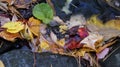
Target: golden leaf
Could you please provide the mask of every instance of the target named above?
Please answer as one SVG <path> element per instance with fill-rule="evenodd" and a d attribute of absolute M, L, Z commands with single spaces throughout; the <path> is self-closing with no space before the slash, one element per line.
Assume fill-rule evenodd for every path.
<path fill-rule="evenodd" d="M 45 41 L 41 41 L 40 45 L 41 49 L 48 50 L 49 48 L 49 44 Z"/>
<path fill-rule="evenodd" d="M 30 30 L 34 35 L 39 36 L 40 32 L 40 24 L 42 22 L 32 17 L 30 19 L 29 17 L 28 25 L 30 29 Z"/>
<path fill-rule="evenodd" d="M 119 19 L 117 20 L 111 20 L 107 22 L 106 21 L 105 27 L 110 28 L 112 28 L 120 30 L 120 20 Z"/>
<path fill-rule="evenodd" d="M 7 30 L 7 32 L 12 33 L 17 33 L 24 29 L 24 24 L 21 23 L 23 22 L 7 22 L 9 23 L 5 23 L 2 27 L 2 28 L 6 28 Z"/>
<path fill-rule="evenodd" d="M 103 27 L 103 23 L 98 17 L 97 19 L 97 15 L 94 15 L 91 17 L 90 18 L 87 22 L 89 24 L 93 24 L 99 27 Z"/>
<path fill-rule="evenodd" d="M 63 47 L 64 47 L 65 43 L 65 39 L 61 39 L 57 41 L 57 44 Z"/>
<path fill-rule="evenodd" d="M 10 33 L 5 31 L 1 31 L 3 32 L 0 32 L 0 37 L 1 37 L 9 41 L 14 41 L 16 37 L 17 38 L 21 38 L 20 34 L 18 33 Z"/>

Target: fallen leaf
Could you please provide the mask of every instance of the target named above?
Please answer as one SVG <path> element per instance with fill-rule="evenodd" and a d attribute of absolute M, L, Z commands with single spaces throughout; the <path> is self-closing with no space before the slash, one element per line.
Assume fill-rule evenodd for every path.
<path fill-rule="evenodd" d="M 58 46 L 59 45 L 63 47 L 64 47 L 65 43 L 65 39 L 64 38 L 57 41 Z"/>
<path fill-rule="evenodd" d="M 10 18 L 2 16 L 0 16 L 0 21 L 1 23 L 0 24 L 1 26 L 5 24 L 6 22 L 10 22 Z"/>
<path fill-rule="evenodd" d="M 119 20 L 115 19 L 117 20 L 111 20 L 105 23 L 105 27 L 110 28 L 116 29 L 120 30 L 120 20 L 118 19 Z"/>
<path fill-rule="evenodd" d="M 41 21 L 36 19 L 32 17 L 30 19 L 29 17 L 28 25 L 30 29 L 30 30 L 35 36 L 39 36 L 40 34 L 40 27 Z"/>
<path fill-rule="evenodd" d="M 89 36 L 88 36 L 81 41 L 80 43 L 85 45 L 82 46 L 84 47 L 82 48 L 87 48 L 92 49 L 96 51 L 97 48 L 101 46 L 102 46 L 103 36 L 98 34 L 90 33 Z"/>
<path fill-rule="evenodd" d="M 7 30 L 7 32 L 12 33 L 17 33 L 24 29 L 24 24 L 23 26 L 22 22 L 18 22 L 20 21 L 16 22 L 8 22 L 3 25 L 2 28 L 6 28 Z"/>
<path fill-rule="evenodd" d="M 46 50 L 50 49 L 49 48 L 49 44 L 45 41 L 41 41 L 40 44 L 41 49 Z"/>
<path fill-rule="evenodd" d="M 1 2 L 6 2 L 10 5 L 12 5 L 13 4 L 15 0 L 1 0 Z"/>
<path fill-rule="evenodd" d="M 57 36 L 52 32 L 51 31 L 50 36 L 53 42 L 57 44 Z"/>
<path fill-rule="evenodd" d="M 6 12 L 7 12 L 8 8 L 6 3 L 4 3 L 0 2 L 0 9 L 1 9 Z"/>
<path fill-rule="evenodd" d="M 108 54 L 109 50 L 109 48 L 105 48 L 102 52 L 98 53 L 97 52 L 97 57 L 98 59 L 102 59 Z"/>
<path fill-rule="evenodd" d="M 98 18 L 98 15 L 94 15 L 90 17 L 87 21 L 88 24 L 92 24 L 98 26 L 99 27 L 103 27 L 104 26 L 102 21 Z"/>
<path fill-rule="evenodd" d="M 3 32 L 0 32 L 0 37 L 5 39 L 9 41 L 15 41 L 16 38 L 21 38 L 20 34 L 18 33 L 10 33 L 5 31 L 1 31 Z"/>
<path fill-rule="evenodd" d="M 5 67 L 4 63 L 0 60 L 0 67 Z"/>
<path fill-rule="evenodd" d="M 60 28 L 60 32 L 64 34 L 68 29 L 69 28 L 65 25 L 60 25 L 59 28 Z"/>
<path fill-rule="evenodd" d="M 87 29 L 83 27 L 82 27 L 78 29 L 78 35 L 81 36 L 79 37 L 83 39 L 89 35 Z"/>
<path fill-rule="evenodd" d="M 84 26 L 86 23 L 85 17 L 82 15 L 78 15 L 80 14 L 71 16 L 70 20 L 68 21 L 67 21 L 66 25 L 67 25 L 69 29 L 75 26 Z"/>

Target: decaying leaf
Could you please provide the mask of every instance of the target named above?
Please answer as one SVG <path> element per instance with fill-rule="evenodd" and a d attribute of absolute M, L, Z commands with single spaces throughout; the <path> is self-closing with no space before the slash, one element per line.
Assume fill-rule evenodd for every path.
<path fill-rule="evenodd" d="M 36 19 L 32 17 L 30 19 L 29 17 L 28 25 L 30 29 L 30 30 L 35 36 L 39 36 L 40 32 L 40 27 L 41 21 Z"/>
<path fill-rule="evenodd" d="M 67 21 L 66 25 L 67 25 L 69 29 L 75 26 L 84 26 L 86 23 L 85 17 L 82 15 L 78 15 L 80 14 L 71 16 L 70 20 L 68 21 Z"/>
<path fill-rule="evenodd" d="M 1 60 L 0 61 L 0 67 L 5 67 L 5 66 Z"/>
<path fill-rule="evenodd" d="M 1 2 L 6 2 L 10 5 L 11 5 L 16 1 L 14 0 L 1 0 Z"/>
<path fill-rule="evenodd" d="M 0 2 L 0 9 L 1 9 L 6 12 L 7 12 L 8 8 L 6 3 L 4 3 Z"/>
<path fill-rule="evenodd" d="M 101 46 L 102 46 L 103 36 L 102 36 L 98 34 L 96 34 L 90 33 L 88 37 L 85 38 L 79 43 L 84 44 L 83 47 L 83 48 L 87 48 L 91 50 L 91 49 L 96 51 L 97 48 Z"/>
<path fill-rule="evenodd" d="M 5 24 L 6 22 L 10 22 L 10 18 L 2 16 L 0 16 L 0 21 L 1 23 L 0 24 L 1 26 Z"/>
<path fill-rule="evenodd" d="M 57 43 L 57 36 L 52 32 L 51 31 L 50 36 L 51 38 L 54 43 Z"/>
<path fill-rule="evenodd" d="M 3 25 L 2 28 L 6 28 L 7 30 L 7 32 L 12 33 L 17 33 L 24 29 L 24 24 L 23 26 L 22 22 L 18 22 L 20 21 L 16 22 L 8 22 Z"/>
<path fill-rule="evenodd" d="M 103 59 L 108 53 L 110 49 L 109 48 L 105 48 L 103 51 L 97 54 L 97 58 L 99 59 Z"/>
<path fill-rule="evenodd" d="M 5 39 L 9 41 L 15 41 L 16 38 L 21 38 L 20 34 L 18 33 L 9 33 L 5 31 L 1 31 L 3 32 L 0 32 L 0 37 Z"/>

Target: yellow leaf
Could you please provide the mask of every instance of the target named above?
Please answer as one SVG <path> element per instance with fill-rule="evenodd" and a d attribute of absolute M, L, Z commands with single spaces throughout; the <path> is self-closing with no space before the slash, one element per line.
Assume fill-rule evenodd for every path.
<path fill-rule="evenodd" d="M 119 19 L 117 20 L 111 20 L 107 22 L 106 21 L 105 27 L 110 28 L 112 28 L 120 30 L 120 20 Z"/>
<path fill-rule="evenodd" d="M 38 20 L 32 17 L 30 19 L 29 17 L 28 25 L 30 29 L 30 30 L 34 35 L 39 36 L 40 32 L 40 27 L 41 21 Z"/>
<path fill-rule="evenodd" d="M 57 41 L 57 44 L 63 47 L 64 47 L 65 43 L 65 39 L 61 39 Z"/>
<path fill-rule="evenodd" d="M 0 67 L 5 67 L 2 61 L 0 59 Z"/>
<path fill-rule="evenodd" d="M 1 31 L 3 32 L 0 32 L 0 37 L 1 37 L 9 41 L 14 41 L 16 37 L 17 38 L 21 38 L 20 34 L 18 33 L 10 33 L 5 31 Z"/>
<path fill-rule="evenodd" d="M 93 24 L 99 27 L 103 27 L 103 23 L 98 17 L 97 19 L 97 15 L 94 15 L 91 17 L 90 18 L 87 22 L 89 24 Z"/>
<path fill-rule="evenodd" d="M 59 27 L 60 29 L 60 33 L 61 31 L 64 35 L 65 31 L 69 28 L 65 25 L 60 25 Z"/>
<path fill-rule="evenodd" d="M 7 32 L 12 33 L 17 33 L 24 29 L 24 24 L 21 23 L 23 22 L 7 22 L 9 23 L 5 23 L 2 27 L 7 29 Z"/>
<path fill-rule="evenodd" d="M 40 45 L 41 49 L 48 50 L 49 48 L 49 44 L 45 41 L 41 41 Z"/>

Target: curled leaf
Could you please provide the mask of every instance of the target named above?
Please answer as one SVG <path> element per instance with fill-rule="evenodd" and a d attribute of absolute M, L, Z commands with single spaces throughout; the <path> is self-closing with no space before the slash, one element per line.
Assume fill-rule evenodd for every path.
<path fill-rule="evenodd" d="M 24 29 L 24 24 L 23 26 L 22 22 L 7 22 L 9 23 L 5 23 L 2 27 L 2 28 L 6 28 L 7 30 L 7 32 L 12 33 L 17 33 Z"/>
<path fill-rule="evenodd" d="M 5 31 L 1 31 L 3 32 L 0 32 L 0 37 L 1 37 L 9 41 L 15 41 L 16 38 L 21 38 L 20 34 L 18 33 L 10 33 Z"/>
<path fill-rule="evenodd" d="M 95 51 L 96 51 L 97 48 L 101 46 L 102 46 L 103 36 L 102 36 L 98 34 L 96 34 L 90 33 L 88 37 L 85 38 L 79 43 L 84 44 L 83 47 L 88 49 L 89 48 L 91 52 L 91 49 Z"/>

